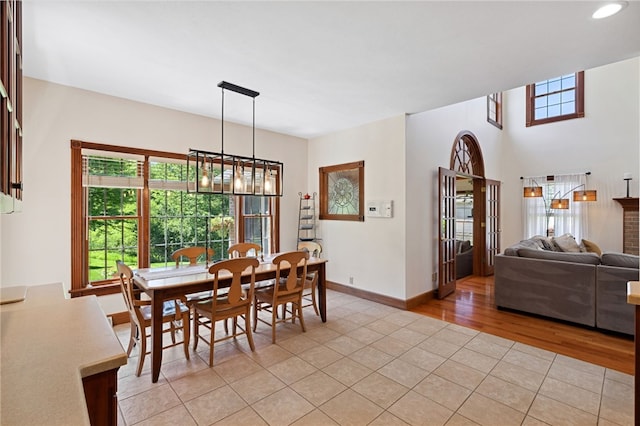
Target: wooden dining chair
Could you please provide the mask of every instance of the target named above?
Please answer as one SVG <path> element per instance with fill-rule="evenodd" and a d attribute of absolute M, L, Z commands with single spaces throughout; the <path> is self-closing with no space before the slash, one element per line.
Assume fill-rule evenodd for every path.
<path fill-rule="evenodd" d="M 262 247 L 258 244 L 249 242 L 241 242 L 232 245 L 228 248 L 228 252 L 229 258 L 246 257 L 253 251 L 253 257 L 257 257 Z"/>
<path fill-rule="evenodd" d="M 290 320 L 294 321 L 298 317 L 303 332 L 306 332 L 302 310 L 302 294 L 307 273 L 307 261 L 310 253 L 303 251 L 295 251 L 280 254 L 273 259 L 272 263 L 276 265 L 276 277 L 274 286 L 255 290 L 254 296 L 254 321 L 253 330 L 256 331 L 258 320 L 272 327 L 272 342 L 276 343 L 276 324 Z M 290 311 L 283 309 L 282 319 L 278 317 L 277 312 L 278 306 L 285 306 L 289 303 L 293 305 Z M 272 317 L 270 322 L 260 317 L 259 313 L 263 311 L 269 312 Z M 300 265 L 302 268 L 300 273 L 296 270 Z"/>
<path fill-rule="evenodd" d="M 205 261 L 210 262 L 212 259 L 215 253 L 213 249 L 200 246 L 192 246 L 190 247 L 184 247 L 176 250 L 171 254 L 171 258 L 176 262 L 176 266 L 180 266 L 180 262 L 183 257 L 188 259 L 190 265 L 195 265 L 201 257 Z M 207 254 L 205 259 L 205 253 Z"/>
<path fill-rule="evenodd" d="M 136 372 L 136 376 L 140 376 L 143 367 L 145 356 L 151 352 L 147 350 L 147 340 L 151 335 L 152 312 L 150 300 L 140 300 L 140 292 L 136 290 L 133 280 L 133 274 L 131 268 L 122 262 L 117 260 L 117 269 L 120 280 L 121 291 L 130 317 L 131 329 L 127 353 L 129 357 L 134 346 L 139 343 L 139 358 Z M 185 298 L 178 300 L 165 301 L 163 308 L 163 333 L 171 333 L 171 343 L 162 347 L 165 349 L 183 344 L 185 356 L 189 360 L 190 320 L 189 309 L 186 304 Z M 182 341 L 176 341 L 176 331 L 182 331 L 183 335 Z M 170 326 L 164 329 L 165 324 Z"/>
<path fill-rule="evenodd" d="M 252 301 L 254 296 L 255 268 L 259 265 L 259 261 L 255 258 L 240 257 L 221 261 L 214 264 L 209 268 L 209 274 L 213 275 L 212 299 L 198 302 L 194 304 L 194 351 L 197 347 L 200 338 L 210 345 L 209 367 L 213 366 L 215 343 L 242 335 L 246 335 L 251 351 L 255 350 L 252 334 L 250 318 Z M 226 336 L 215 339 L 215 324 L 219 321 L 225 321 L 225 326 L 227 319 L 233 319 L 234 325 L 232 334 L 229 335 L 225 327 Z M 219 277 L 229 272 L 232 276 L 231 285 L 227 288 L 219 289 Z M 241 283 L 242 273 L 250 267 L 251 275 L 249 286 L 246 290 Z M 209 330 L 209 336 L 205 337 L 201 333 L 201 328 Z M 238 318 L 244 319 L 244 327 L 238 324 Z M 219 290 L 225 290 L 222 295 Z M 208 319 L 203 321 L 203 317 Z"/>
<path fill-rule="evenodd" d="M 180 265 L 182 258 L 185 258 L 189 260 L 189 265 L 197 265 L 199 258 L 210 263 L 215 253 L 214 249 L 201 246 L 191 246 L 189 247 L 185 247 L 175 250 L 171 255 L 172 259 L 176 262 L 176 267 Z M 190 306 L 197 301 L 206 299 L 211 297 L 211 291 L 205 291 L 203 292 L 194 293 L 186 295 L 187 305 Z"/>
<path fill-rule="evenodd" d="M 315 272 L 308 273 L 305 282 L 305 284 L 302 296 L 303 300 L 302 308 L 313 306 L 316 315 L 319 315 L 319 311 L 316 299 L 318 276 L 318 271 L 313 271 Z M 320 258 L 322 251 L 322 247 L 318 242 L 310 241 L 303 241 L 298 243 L 298 250 L 307 251 L 311 257 Z"/>

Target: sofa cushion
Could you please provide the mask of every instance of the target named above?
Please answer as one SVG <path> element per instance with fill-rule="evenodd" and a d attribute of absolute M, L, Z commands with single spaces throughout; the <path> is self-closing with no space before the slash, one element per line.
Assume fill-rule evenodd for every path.
<path fill-rule="evenodd" d="M 530 238 L 530 239 L 537 243 L 540 247 L 541 249 L 553 251 L 554 249 L 552 238 L 539 235 L 537 235 Z"/>
<path fill-rule="evenodd" d="M 580 252 L 580 248 L 574 237 L 568 233 L 558 237 L 554 237 L 552 241 L 553 241 L 554 245 L 558 247 L 559 251 L 566 252 L 571 252 L 578 253 Z"/>
<path fill-rule="evenodd" d="M 601 260 L 603 265 L 639 269 L 640 263 L 639 256 L 630 254 L 610 252 L 606 252 L 601 255 Z"/>
<path fill-rule="evenodd" d="M 457 252 L 458 253 L 464 253 L 470 250 L 471 248 L 471 242 L 468 240 L 464 240 L 466 241 L 462 241 Z"/>
<path fill-rule="evenodd" d="M 602 255 L 602 252 L 600 248 L 596 243 L 583 239 L 581 241 L 581 246 L 585 247 L 584 248 L 583 252 L 595 253 L 600 256 Z"/>
<path fill-rule="evenodd" d="M 528 248 L 521 248 L 516 251 L 520 257 L 534 258 L 538 259 L 560 261 L 578 263 L 597 265 L 600 264 L 600 257 L 594 253 L 555 252 Z"/>
<path fill-rule="evenodd" d="M 534 240 L 530 239 L 525 239 L 527 240 L 522 240 L 518 243 L 506 248 L 504 251 L 504 255 L 509 256 L 518 256 L 518 250 L 521 248 L 540 249 L 540 247 Z"/>

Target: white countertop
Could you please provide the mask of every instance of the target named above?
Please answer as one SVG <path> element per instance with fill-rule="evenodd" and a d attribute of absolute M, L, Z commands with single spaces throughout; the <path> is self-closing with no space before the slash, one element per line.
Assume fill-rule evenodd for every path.
<path fill-rule="evenodd" d="M 94 295 L 64 300 L 61 283 L 47 286 L 30 287 L 24 302 L 5 305 L 0 310 L 0 379 L 1 383 L 0 408 L 0 425 L 75 425 L 90 424 L 84 393 L 82 378 L 116 368 L 127 363 L 127 356 Z M 60 294 L 60 297 L 39 297 Z"/>
<path fill-rule="evenodd" d="M 631 281 L 627 283 L 627 303 L 631 304 L 640 305 L 640 281 Z"/>

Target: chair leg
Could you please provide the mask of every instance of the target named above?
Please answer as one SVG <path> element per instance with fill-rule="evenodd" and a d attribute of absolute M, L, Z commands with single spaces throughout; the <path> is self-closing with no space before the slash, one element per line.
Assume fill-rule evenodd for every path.
<path fill-rule="evenodd" d="M 136 337 L 138 332 L 138 328 L 134 321 L 130 319 L 130 324 L 131 326 L 129 343 L 127 351 L 127 356 L 130 356 L 132 350 L 136 343 Z"/>
<path fill-rule="evenodd" d="M 272 306 L 272 320 L 271 324 L 272 330 L 272 343 L 276 344 L 276 331 L 277 311 L 277 306 Z"/>
<path fill-rule="evenodd" d="M 209 341 L 210 347 L 209 362 L 209 366 L 213 368 L 214 353 L 214 349 L 215 329 L 215 322 L 212 320 L 210 324 L 211 325 L 210 330 L 210 337 Z M 225 323 L 226 325 L 226 320 Z"/>
<path fill-rule="evenodd" d="M 314 310 L 316 315 L 319 316 L 319 312 L 317 304 L 316 297 L 317 287 L 316 280 L 314 279 L 311 290 L 312 302 Z"/>
<path fill-rule="evenodd" d="M 200 317 L 196 310 L 195 312 L 194 310 L 194 316 L 193 314 L 194 320 L 194 341 L 193 346 L 194 352 L 197 348 L 197 347 L 199 339 L 199 328 L 200 322 L 199 317 Z"/>
<path fill-rule="evenodd" d="M 255 347 L 252 335 L 250 320 L 250 309 L 247 309 L 247 310 L 244 316 L 245 322 L 245 333 L 247 337 L 250 347 L 252 351 L 255 351 Z"/>
<path fill-rule="evenodd" d="M 146 355 L 147 350 L 146 345 L 147 338 L 146 334 L 146 330 L 140 330 L 141 334 L 140 339 L 140 350 L 138 364 L 136 372 L 136 376 L 138 377 L 142 374 L 141 373 L 143 367 L 144 359 Z"/>
<path fill-rule="evenodd" d="M 255 332 L 257 328 L 258 316 L 258 303 L 259 303 L 257 299 L 254 299 L 253 308 L 253 314 L 254 312 L 253 319 L 253 331 Z"/>
<path fill-rule="evenodd" d="M 300 295 L 300 297 L 297 304 L 297 310 L 298 314 L 297 316 L 299 317 L 301 326 L 303 332 L 306 332 L 306 330 L 304 322 L 302 304 L 302 298 Z"/>
<path fill-rule="evenodd" d="M 183 342 L 184 351 L 186 359 L 189 360 L 190 358 L 189 351 L 190 329 L 191 325 L 190 324 L 190 314 L 188 310 L 185 314 L 183 314 L 182 320 Z"/>
<path fill-rule="evenodd" d="M 172 321 L 170 323 L 171 336 L 172 344 L 175 344 L 175 332 L 176 328 L 175 323 L 176 322 Z"/>

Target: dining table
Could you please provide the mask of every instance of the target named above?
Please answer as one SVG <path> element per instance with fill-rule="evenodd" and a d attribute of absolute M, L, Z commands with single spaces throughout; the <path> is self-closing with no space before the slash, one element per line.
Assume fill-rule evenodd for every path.
<path fill-rule="evenodd" d="M 133 282 L 139 288 L 151 299 L 152 316 L 151 329 L 151 364 L 152 382 L 156 383 L 159 378 L 162 360 L 162 315 L 164 301 L 179 298 L 191 294 L 212 290 L 214 275 L 208 273 L 208 269 L 212 264 L 202 264 L 193 265 L 183 265 L 163 267 L 141 268 L 134 271 Z M 327 259 L 310 257 L 307 262 L 307 273 L 317 272 L 318 276 L 317 287 L 317 299 L 321 320 L 326 323 L 326 267 Z M 277 256 L 277 253 L 259 259 L 260 263 L 255 270 L 255 282 L 264 281 L 275 279 L 277 267 L 271 260 Z M 221 275 L 219 279 L 219 287 L 228 287 L 231 282 L 231 274 L 227 276 Z M 243 273 L 242 282 L 247 284 L 251 279 L 251 274 L 249 268 Z M 290 269 L 284 266 L 280 270 Z M 303 266 L 298 266 L 300 272 Z"/>

